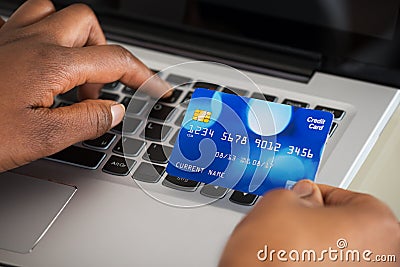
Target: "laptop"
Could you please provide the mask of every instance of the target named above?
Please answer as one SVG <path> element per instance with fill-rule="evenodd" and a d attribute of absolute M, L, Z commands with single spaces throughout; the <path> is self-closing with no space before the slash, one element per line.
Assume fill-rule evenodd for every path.
<path fill-rule="evenodd" d="M 259 197 L 171 176 L 164 171 L 187 105 L 193 91 L 199 87 L 291 105 L 328 111 L 335 115 L 316 182 L 345 188 L 349 185 L 399 103 L 400 74 L 398 41 L 400 36 L 398 0 L 383 1 L 297 1 L 293 0 L 275 1 L 178 0 L 170 1 L 87 0 L 96 12 L 110 42 L 123 45 L 177 89 L 169 99 L 156 101 L 137 90 L 116 82 L 105 85 L 100 98 L 116 100 L 132 108 L 122 123 L 98 139 L 84 141 L 49 157 L 0 175 L 0 266 L 216 266 L 225 244 L 235 226 L 257 202 Z M 73 104 L 76 100 L 75 91 L 55 98 L 55 107 Z M 20 1 L 2 1 L 0 5 L 3 16 L 7 17 Z M 65 6 L 73 1 L 55 0 L 57 7 Z"/>

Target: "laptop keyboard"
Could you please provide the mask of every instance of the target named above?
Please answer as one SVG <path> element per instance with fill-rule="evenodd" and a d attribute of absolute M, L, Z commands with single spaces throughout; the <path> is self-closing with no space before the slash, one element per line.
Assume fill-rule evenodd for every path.
<path fill-rule="evenodd" d="M 156 184 L 176 190 L 198 194 L 211 199 L 217 199 L 228 198 L 233 205 L 251 206 L 255 204 L 258 198 L 256 195 L 239 192 L 216 186 L 204 184 L 194 181 L 169 175 L 164 171 L 178 134 L 179 129 L 185 114 L 185 110 L 195 88 L 205 88 L 248 97 L 300 107 L 327 111 L 334 114 L 335 121 L 332 126 L 329 134 L 331 139 L 345 115 L 345 111 L 331 107 L 319 105 L 313 107 L 308 103 L 300 99 L 283 98 L 280 102 L 277 96 L 256 92 L 252 93 L 244 89 L 223 87 L 204 81 L 193 82 L 193 79 L 175 74 L 170 74 L 164 79 L 174 86 L 180 84 L 170 97 L 153 103 L 150 97 L 118 82 L 106 84 L 99 98 L 121 102 L 127 109 L 127 116 L 124 121 L 115 127 L 109 132 L 93 140 L 88 140 L 70 147 L 47 158 L 47 159 L 91 170 L 100 170 L 107 174 L 115 176 L 129 176 L 138 181 L 151 184 Z M 56 107 L 68 106 L 78 101 L 76 95 L 76 88 L 67 93 L 56 97 Z M 134 97 L 134 105 L 128 105 Z M 130 150 L 124 151 L 124 147 Z"/>

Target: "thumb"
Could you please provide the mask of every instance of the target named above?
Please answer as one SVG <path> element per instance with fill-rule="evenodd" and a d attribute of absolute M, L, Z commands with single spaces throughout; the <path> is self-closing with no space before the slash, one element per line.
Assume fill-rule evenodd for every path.
<path fill-rule="evenodd" d="M 322 206 L 324 205 L 323 198 L 322 194 L 318 186 L 310 180 L 302 180 L 298 182 L 297 182 L 293 188 L 293 192 L 299 197 L 300 197 L 303 203 L 304 204 L 311 207 L 315 207 Z"/>
<path fill-rule="evenodd" d="M 46 135 L 46 141 L 48 145 L 43 148 L 49 151 L 42 151 L 47 155 L 46 156 L 59 151 L 69 146 L 81 141 L 95 138 L 102 135 L 107 131 L 121 122 L 125 114 L 125 110 L 124 106 L 113 101 L 103 100 L 86 100 L 69 106 L 56 108 L 49 111 L 42 121 L 45 120 L 45 129 L 42 130 Z"/>

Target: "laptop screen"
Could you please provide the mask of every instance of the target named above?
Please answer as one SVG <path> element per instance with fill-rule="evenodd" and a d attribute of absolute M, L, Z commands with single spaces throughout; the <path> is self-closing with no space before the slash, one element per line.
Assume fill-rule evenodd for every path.
<path fill-rule="evenodd" d="M 297 27 L 314 27 L 326 30 L 336 30 L 390 40 L 394 38 L 399 11 L 400 0 L 337 0 L 333 1 L 327 0 L 310 0 L 306 1 L 290 0 L 269 1 L 259 0 L 171 0 L 167 1 L 159 0 L 83 0 L 82 2 L 88 3 L 97 11 L 103 13 L 115 13 L 128 18 L 140 18 L 165 23 L 205 29 L 213 31 L 227 32 L 233 35 L 249 36 L 249 27 L 257 30 L 250 36 L 257 39 L 266 39 L 262 34 L 268 28 L 278 26 L 274 23 L 270 24 L 266 22 L 283 21 L 290 23 L 301 24 Z M 63 4 L 78 2 L 69 0 L 55 0 L 56 3 Z"/>
<path fill-rule="evenodd" d="M 209 34 L 210 38 L 202 43 L 211 47 L 216 44 L 206 44 L 212 40 L 218 38 L 230 45 L 239 40 L 242 47 L 246 45 L 259 47 L 262 53 L 272 48 L 280 54 L 296 52 L 319 60 L 311 67 L 317 70 L 389 84 L 400 86 L 400 41 L 400 30 L 399 17 L 400 0 L 309 0 L 305 1 L 291 0 L 268 1 L 262 0 L 144 0 L 81 0 L 94 8 L 103 23 L 106 17 L 113 17 L 113 23 L 120 18 L 119 28 L 133 29 L 135 24 L 146 23 L 153 25 L 153 29 L 163 27 L 163 33 L 168 29 L 179 29 L 181 35 L 171 35 L 171 39 L 185 41 L 183 34 L 201 34 L 203 38 Z M 56 4 L 62 6 L 79 1 L 67 0 L 54 0 Z M 193 43 L 184 47 L 199 46 L 199 39 L 194 38 Z M 153 36 L 161 36 L 159 30 L 153 32 Z M 237 54 L 238 48 L 231 48 Z M 146 29 L 151 36 L 152 30 Z M 296 71 L 293 67 L 290 71 Z"/>
<path fill-rule="evenodd" d="M 236 40 L 247 41 L 261 45 L 270 44 L 319 54 L 323 61 L 319 63 L 321 70 L 341 75 L 354 76 L 364 75 L 367 79 L 375 76 L 379 78 L 384 76 L 382 72 L 375 68 L 383 68 L 391 71 L 400 69 L 399 57 L 400 44 L 397 45 L 400 34 L 398 18 L 399 14 L 400 0 L 334 0 L 309 0 L 305 1 L 291 0 L 268 1 L 262 0 L 171 0 L 167 1 L 161 0 L 85 0 L 100 14 L 111 14 L 131 19 L 146 21 L 165 26 L 165 25 L 201 33 L 208 33 L 216 35 L 220 38 L 227 37 L 229 41 Z M 380 83 L 385 83 L 389 80 L 393 81 L 393 77 L 385 77 Z M 373 65 L 374 70 L 365 70 L 365 64 Z M 55 2 L 72 2 L 67 0 L 58 0 Z M 379 74 L 374 75 L 378 70 Z"/>
<path fill-rule="evenodd" d="M 150 19 L 155 19 L 169 23 L 174 23 L 216 31 L 227 31 L 231 34 L 247 35 L 249 28 L 254 28 L 258 31 L 252 33 L 252 38 L 265 39 L 262 33 L 267 27 L 276 27 L 273 23 L 268 25 L 266 22 L 280 21 L 284 20 L 288 23 L 302 23 L 301 27 L 311 26 L 348 32 L 386 39 L 393 39 L 398 16 L 399 0 L 387 0 L 383 2 L 379 0 L 337 0 L 333 1 L 325 0 L 310 0 L 306 1 L 288 0 L 273 1 L 253 0 L 244 1 L 236 0 L 189 0 L 161 1 L 157 0 L 143 1 L 136 1 L 122 0 L 114 7 L 125 16 L 145 16 Z"/>

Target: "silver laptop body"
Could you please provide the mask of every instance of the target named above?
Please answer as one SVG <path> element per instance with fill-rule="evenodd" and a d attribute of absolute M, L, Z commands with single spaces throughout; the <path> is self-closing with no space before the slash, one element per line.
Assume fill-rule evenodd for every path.
<path fill-rule="evenodd" d="M 49 218 L 47 228 L 31 230 L 38 232 L 34 241 L 21 237 L 18 244 L 32 244 L 30 249 L 24 250 L 0 240 L 0 265 L 41 267 L 56 266 L 216 266 L 225 244 L 235 226 L 258 200 L 248 201 L 245 195 L 238 199 L 232 196 L 236 193 L 230 190 L 214 198 L 205 184 L 186 185 L 167 179 L 168 174 L 161 171 L 153 174 L 158 177 L 154 178 L 144 166 L 156 165 L 162 168 L 166 166 L 166 162 L 154 161 L 148 151 L 157 147 L 173 147 L 174 136 L 179 129 L 179 121 L 185 110 L 184 102 L 188 94 L 194 90 L 196 81 L 219 85 L 213 89 L 222 91 L 229 87 L 239 94 L 250 97 L 259 92 L 241 77 L 237 76 L 226 66 L 209 62 L 187 63 L 199 60 L 195 56 L 191 57 L 158 51 L 141 46 L 139 41 L 131 42 L 129 37 L 124 36 L 110 41 L 124 46 L 154 70 L 160 70 L 160 77 L 169 81 L 181 92 L 172 103 L 163 103 L 163 107 L 169 107 L 173 110 L 164 121 L 159 118 L 142 118 L 144 114 L 156 107 L 147 95 L 135 94 L 123 85 L 117 83 L 102 90 L 122 102 L 127 97 L 133 97 L 141 103 L 146 103 L 141 111 L 127 116 L 142 121 L 130 134 L 126 135 L 114 130 L 109 131 L 110 138 L 106 147 L 100 148 L 92 143 L 81 143 L 74 145 L 83 152 L 94 151 L 104 155 L 94 167 L 84 168 L 61 162 L 60 158 L 42 159 L 12 171 L 16 173 L 65 186 L 69 188 L 63 196 L 66 200 Z M 277 77 L 274 72 L 269 75 L 244 68 L 238 68 L 255 83 L 264 95 L 274 97 L 273 102 L 294 104 L 305 103 L 310 109 L 321 108 L 339 112 L 328 140 L 316 182 L 345 188 L 349 185 L 399 103 L 400 95 L 397 89 L 376 83 L 315 71 L 307 81 Z M 136 152 L 126 157 L 135 162 L 127 175 L 110 174 L 112 157 L 123 157 L 118 151 L 118 142 L 125 137 L 140 141 Z M 162 141 L 149 138 L 143 133 L 149 123 L 162 124 L 171 128 Z M 15 204 L 2 209 L 1 217 L 15 211 L 16 207 L 26 207 L 26 200 L 15 199 Z M 10 230 L 4 233 L 0 221 L 0 235 L 14 241 L 22 233 Z M 55 105 L 71 104 L 70 98 L 57 97 Z M 32 212 L 31 221 L 44 218 Z M 29 234 L 31 223 L 27 222 L 24 229 Z M 32 206 L 40 213 L 45 207 Z M 21 219 L 17 213 L 15 221 Z M 114 33 L 109 38 L 119 35 Z"/>

